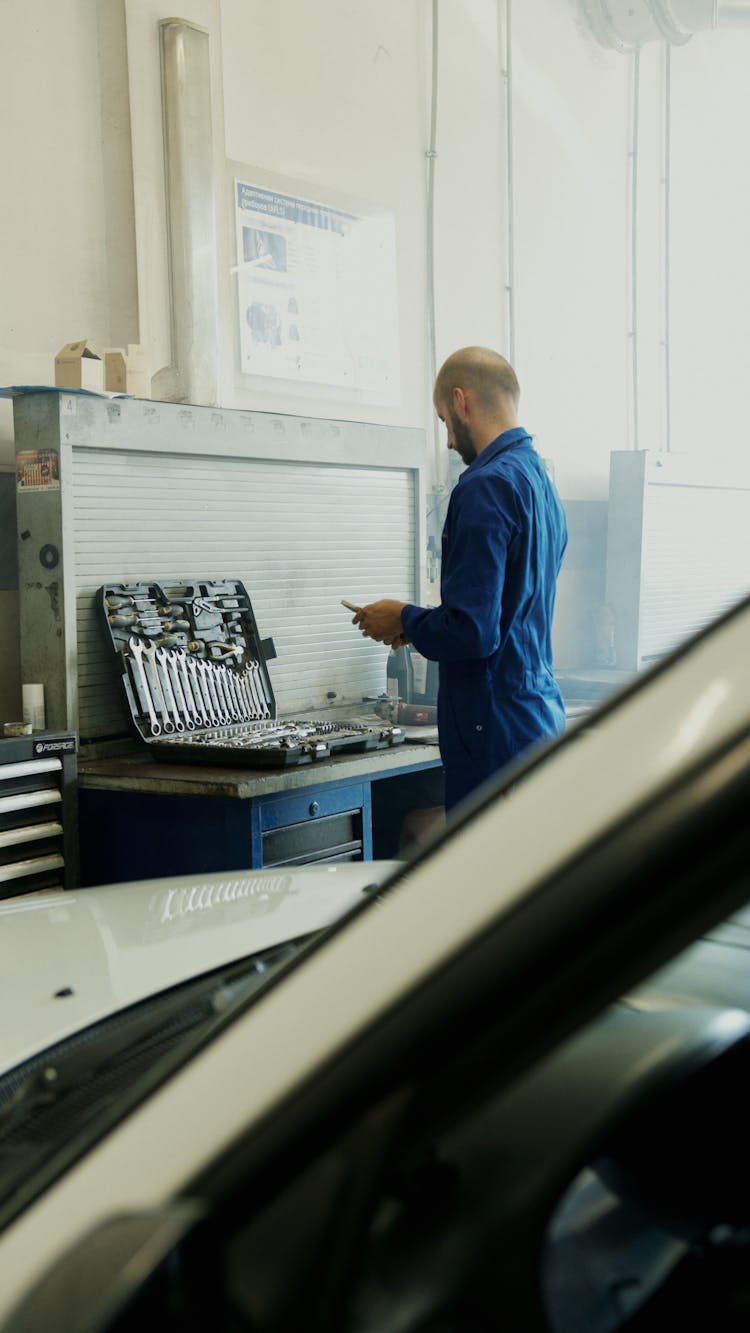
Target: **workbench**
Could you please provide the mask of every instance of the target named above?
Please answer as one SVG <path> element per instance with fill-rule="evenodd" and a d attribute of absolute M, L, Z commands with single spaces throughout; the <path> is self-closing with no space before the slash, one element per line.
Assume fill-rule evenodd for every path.
<path fill-rule="evenodd" d="M 442 771 L 438 745 L 406 742 L 392 748 L 331 756 L 307 765 L 265 770 L 156 762 L 142 747 L 114 757 L 78 760 L 81 884 L 85 886 L 204 871 L 226 871 L 330 861 L 388 859 L 398 855 L 401 821 L 409 811 L 437 805 Z"/>

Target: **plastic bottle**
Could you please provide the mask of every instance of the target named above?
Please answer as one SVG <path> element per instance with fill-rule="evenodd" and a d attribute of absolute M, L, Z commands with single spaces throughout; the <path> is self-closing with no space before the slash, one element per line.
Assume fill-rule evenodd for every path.
<path fill-rule="evenodd" d="M 410 654 L 404 646 L 397 649 L 391 649 L 387 661 L 386 675 L 387 683 L 387 691 L 392 705 L 394 719 L 397 715 L 398 702 L 410 703 L 413 695 L 413 684 Z"/>

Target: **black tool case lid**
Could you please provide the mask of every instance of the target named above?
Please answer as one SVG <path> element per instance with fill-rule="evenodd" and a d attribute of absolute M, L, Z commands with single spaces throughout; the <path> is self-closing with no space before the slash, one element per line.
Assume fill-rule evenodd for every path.
<path fill-rule="evenodd" d="M 134 727 L 156 757 L 174 762 L 275 767 L 306 763 L 329 756 L 332 751 L 382 748 L 404 740 L 402 729 L 386 725 L 372 726 L 356 722 L 280 722 L 266 662 L 276 656 L 272 639 L 261 640 L 247 589 L 239 579 L 107 584 L 99 588 L 98 599 L 107 635 L 118 658 L 124 692 Z"/>

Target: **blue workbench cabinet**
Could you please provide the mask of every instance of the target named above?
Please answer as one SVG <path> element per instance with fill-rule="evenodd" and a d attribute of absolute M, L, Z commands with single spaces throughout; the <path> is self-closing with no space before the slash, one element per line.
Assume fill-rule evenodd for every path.
<path fill-rule="evenodd" d="M 79 764 L 79 796 L 81 883 L 86 886 L 170 875 L 356 860 L 389 859 L 398 853 L 400 827 L 406 812 L 436 803 L 434 780 L 443 774 L 436 745 L 403 745 L 386 750 L 322 761 L 319 765 L 298 769 L 261 772 L 158 763 L 138 753 L 117 758 L 85 760 Z"/>

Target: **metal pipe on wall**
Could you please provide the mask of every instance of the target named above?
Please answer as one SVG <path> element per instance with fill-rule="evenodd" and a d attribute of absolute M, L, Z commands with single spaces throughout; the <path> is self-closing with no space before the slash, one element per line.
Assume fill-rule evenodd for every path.
<path fill-rule="evenodd" d="M 673 45 L 683 45 L 701 31 L 723 28 L 750 26 L 750 0 L 579 0 L 580 13 L 600 44 L 622 52 L 633 52 L 650 40 L 664 40 Z"/>
<path fill-rule="evenodd" d="M 505 184 L 506 224 L 505 235 L 506 275 L 505 279 L 507 355 L 510 362 L 515 366 L 515 267 L 513 123 L 512 14 L 512 0 L 502 0 L 498 10 L 498 47 L 501 63 L 502 115 L 504 160 L 502 164 Z"/>
<path fill-rule="evenodd" d="M 628 339 L 629 347 L 629 392 L 630 404 L 628 442 L 630 448 L 637 450 L 639 446 L 639 394 L 638 327 L 639 323 L 638 300 L 638 190 L 640 91 L 640 58 L 637 50 L 632 57 L 632 69 L 630 123 L 628 150 L 629 181 L 628 248 L 630 291 Z"/>
<path fill-rule="evenodd" d="M 431 15 L 431 57 L 430 120 L 429 143 L 425 155 L 427 160 L 426 255 L 428 336 L 428 366 L 431 392 L 437 372 L 435 291 L 435 174 L 437 154 L 437 118 L 439 71 L 439 45 L 438 0 L 432 0 Z M 443 461 L 440 449 L 439 431 L 435 412 L 431 413 L 433 425 L 434 477 L 436 488 L 440 486 Z"/>
<path fill-rule="evenodd" d="M 660 277 L 661 331 L 661 428 L 656 448 L 667 452 L 671 451 L 671 98 L 671 50 L 669 44 L 663 43 L 661 91 L 663 125 L 660 170 L 662 222 Z M 636 51 L 631 54 L 632 66 L 630 119 L 628 151 L 629 193 L 628 222 L 629 303 L 628 337 L 629 351 L 629 389 L 628 448 L 640 449 L 638 254 L 638 202 L 640 87 L 640 53 Z"/>
<path fill-rule="evenodd" d="M 665 43 L 662 54 L 662 83 L 663 127 L 661 181 L 663 194 L 662 261 L 661 265 L 663 326 L 662 335 L 663 369 L 663 450 L 671 452 L 671 47 Z"/>
<path fill-rule="evenodd" d="M 746 0 L 649 0 L 653 11 L 662 10 L 685 31 L 692 33 L 707 29 L 746 25 L 750 26 L 750 3 Z"/>
<path fill-rule="evenodd" d="M 218 291 L 216 265 L 215 187 L 212 130 L 208 33 L 194 24 L 174 18 L 160 22 L 165 159 L 170 268 L 170 298 L 172 322 L 172 365 L 160 370 L 154 381 L 155 395 L 164 399 L 210 406 L 218 403 Z"/>

